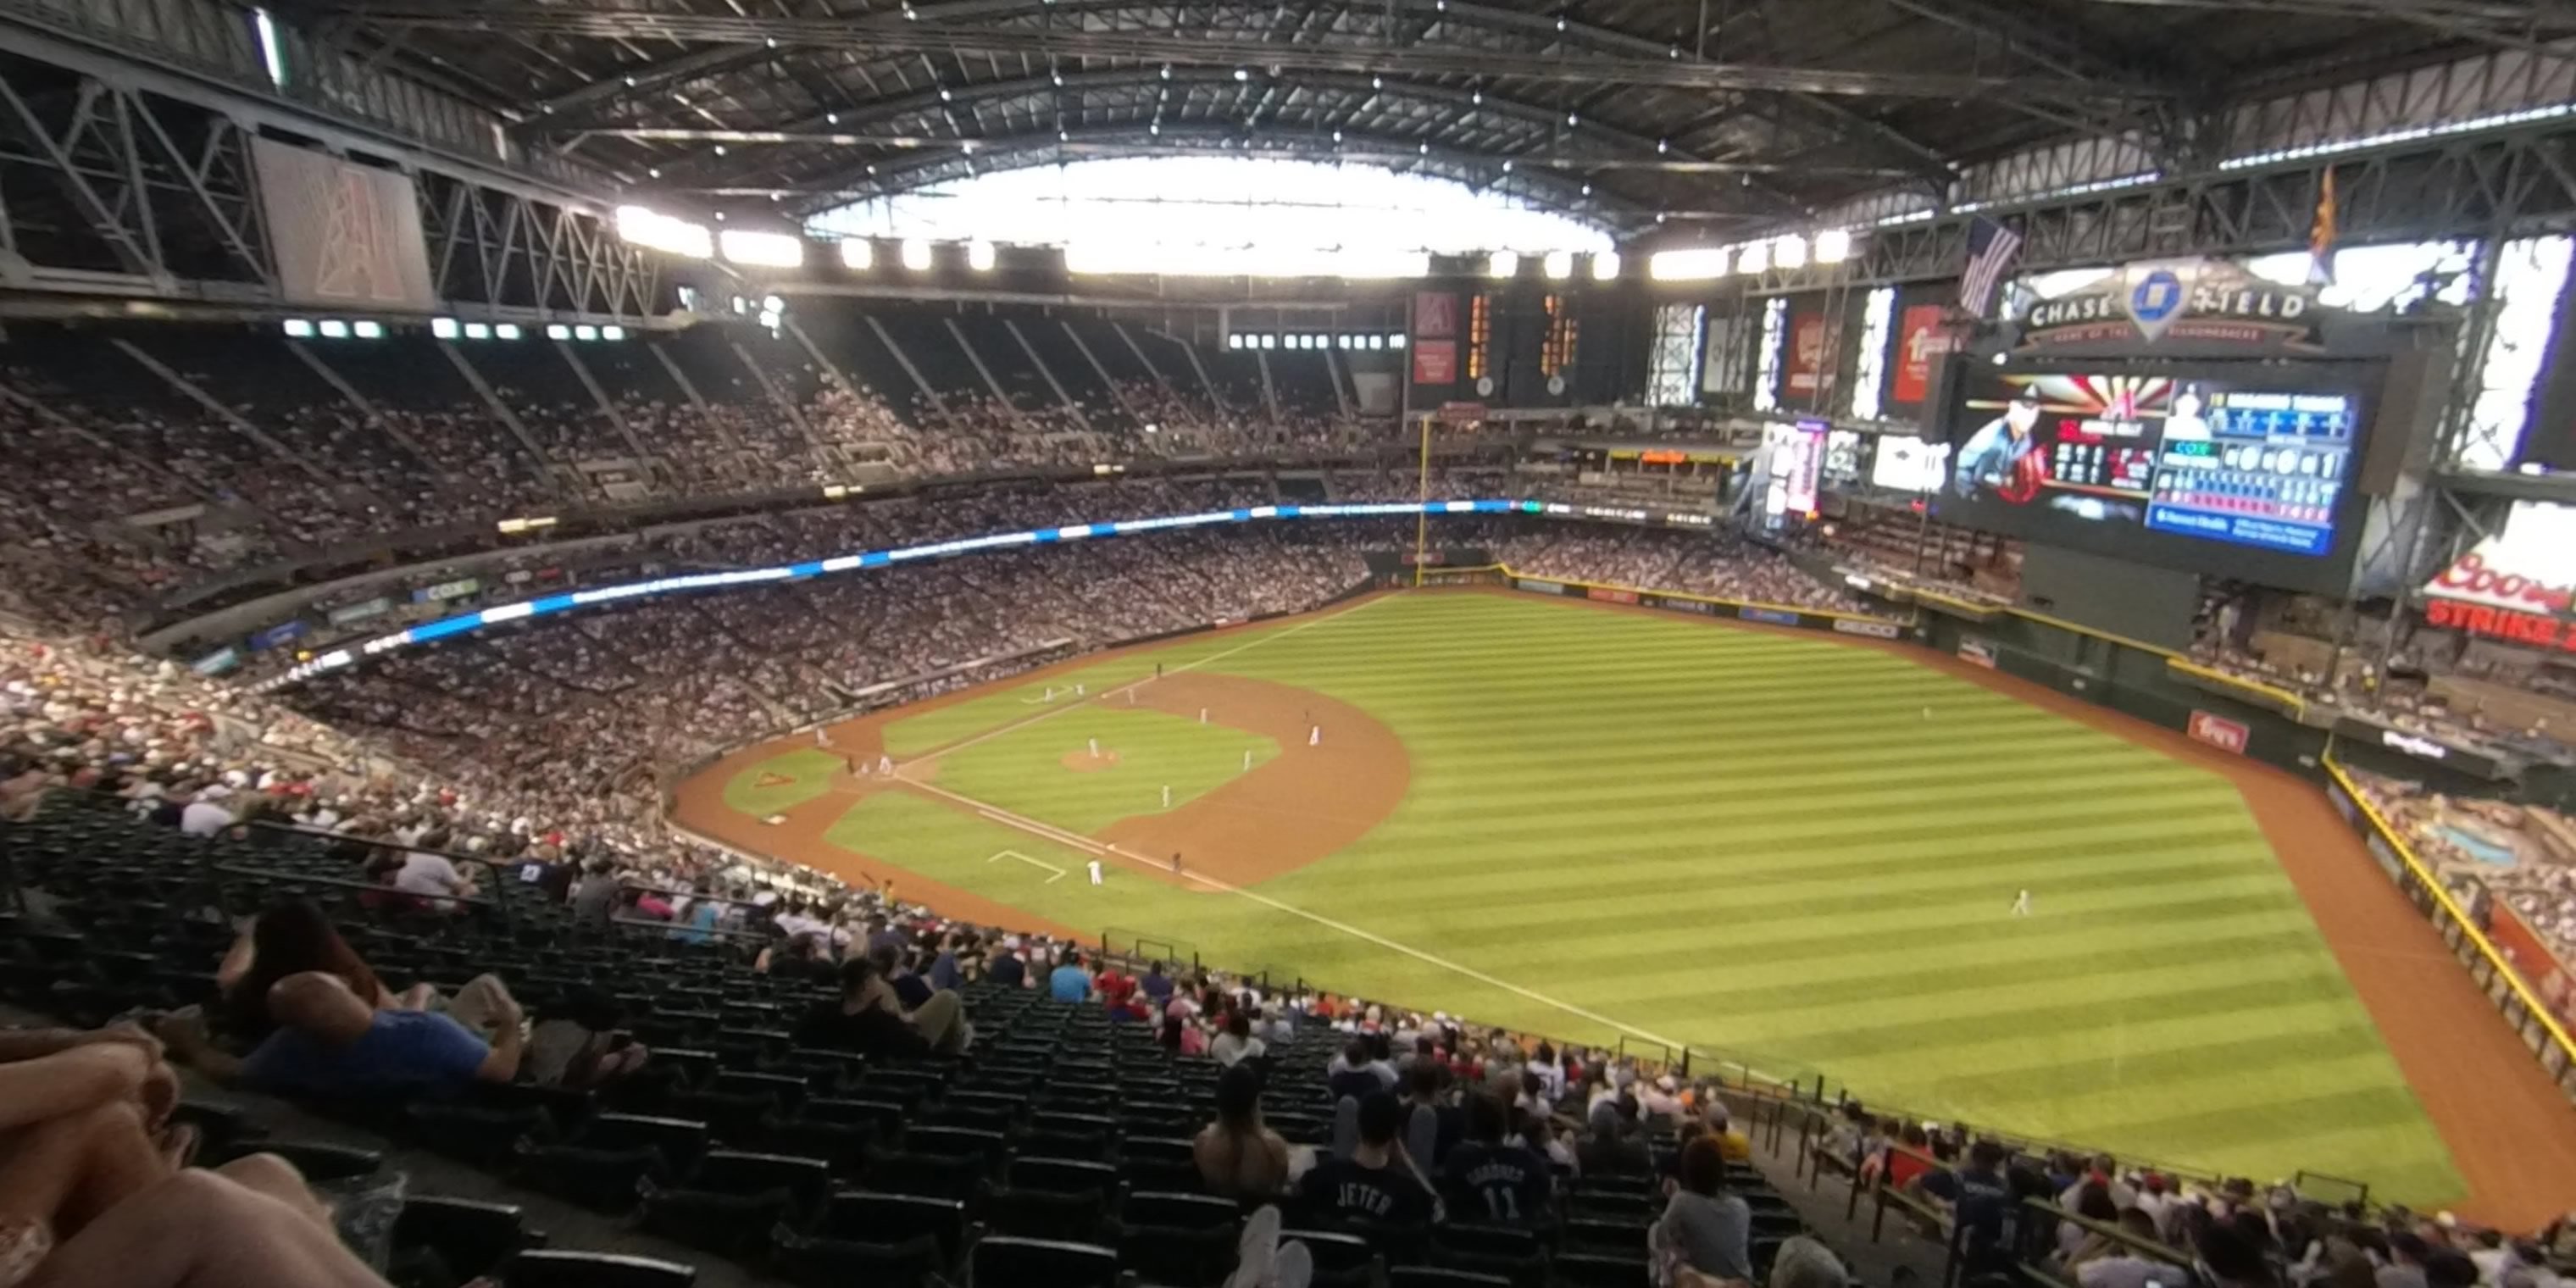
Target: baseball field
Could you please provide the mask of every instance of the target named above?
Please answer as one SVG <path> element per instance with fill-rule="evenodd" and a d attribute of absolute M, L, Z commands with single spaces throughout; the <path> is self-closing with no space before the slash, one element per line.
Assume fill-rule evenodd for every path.
<path fill-rule="evenodd" d="M 2447 1203 L 2473 1191 L 2352 981 L 2240 784 L 2208 764 L 1886 645 L 1497 593 L 1384 595 L 1297 619 L 1122 651 L 905 709 L 739 752 L 682 785 L 678 818 L 718 839 L 841 873 L 881 879 L 957 915 L 1083 936 L 1145 937 L 1224 966 L 1593 1044 L 1693 1050 L 1780 1078 L 1825 1078 L 1864 1100 L 2224 1173 L 2271 1178 L 2304 1168 L 2369 1181 L 2380 1196 Z"/>

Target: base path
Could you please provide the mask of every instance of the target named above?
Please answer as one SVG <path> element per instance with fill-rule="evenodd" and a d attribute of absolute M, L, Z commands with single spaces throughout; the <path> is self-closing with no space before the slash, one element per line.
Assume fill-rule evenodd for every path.
<path fill-rule="evenodd" d="M 1160 857 L 1179 852 L 1187 865 L 1236 885 L 1250 885 L 1328 856 L 1352 844 L 1396 809 L 1410 785 L 1410 765 L 1400 742 L 1389 729 L 1364 710 L 1306 689 L 1232 676 L 1195 671 L 1146 682 L 1138 691 L 1138 705 L 1192 720 L 1204 707 L 1212 723 L 1268 736 L 1281 747 L 1278 756 L 1168 812 L 1123 818 L 1095 835 L 1127 850 Z M 1321 728 L 1322 746 L 1308 746 L 1309 728 Z"/>
<path fill-rule="evenodd" d="M 2547 1075 L 2425 917 L 2389 879 L 2315 783 L 2169 730 L 1921 646 L 1834 635 L 1838 643 L 1884 651 L 2226 776 L 2241 794 L 2472 1192 L 2453 1209 L 2463 1217 L 2513 1231 L 2536 1230 L 2566 1212 L 2576 1191 L 2576 1109 Z M 1566 600 L 1599 611 L 1639 613 L 1670 619 L 1677 615 L 1651 608 Z M 1816 639 L 1814 631 L 1728 621 L 1725 626 Z M 1516 594 L 1478 588 L 1434 593 Z"/>

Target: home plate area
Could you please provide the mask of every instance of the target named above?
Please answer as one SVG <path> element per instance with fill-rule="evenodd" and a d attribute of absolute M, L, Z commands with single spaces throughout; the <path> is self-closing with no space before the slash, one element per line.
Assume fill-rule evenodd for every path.
<path fill-rule="evenodd" d="M 987 864 L 1006 859 L 1012 859 L 1049 873 L 1042 884 L 1051 884 L 1065 876 L 1066 870 L 1054 864 L 1014 850 L 1005 849 L 995 852 L 986 859 Z"/>

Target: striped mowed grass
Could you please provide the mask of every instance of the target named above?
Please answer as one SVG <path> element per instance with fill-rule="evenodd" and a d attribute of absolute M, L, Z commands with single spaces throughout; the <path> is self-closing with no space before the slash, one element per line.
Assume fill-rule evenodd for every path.
<path fill-rule="evenodd" d="M 1256 633 L 1189 640 L 1075 673 L 1094 690 L 1149 674 L 1154 661 L 1304 687 L 1366 708 L 1401 738 L 1413 775 L 1401 807 L 1354 846 L 1241 894 L 1191 892 L 1144 880 L 1041 883 L 1041 871 L 988 857 L 1006 849 L 1075 868 L 1087 856 L 923 795 L 884 793 L 862 800 L 833 826 L 834 843 L 1070 926 L 1140 929 L 1191 944 L 1212 964 L 1292 970 L 1316 985 L 1587 1043 L 1679 1044 L 1771 1074 L 1824 1078 L 1867 1102 L 2203 1169 L 2268 1178 L 2303 1168 L 2366 1180 L 2388 1197 L 2439 1202 L 2463 1189 L 2445 1150 L 2231 783 L 2219 775 L 1876 649 L 1693 620 L 1494 595 L 1403 595 Z M 1030 685 L 890 724 L 898 755 L 980 739 L 941 760 L 939 783 L 974 782 L 977 800 L 1078 831 L 1138 799 L 1135 781 L 1043 769 L 1070 722 L 1028 723 Z M 1159 736 L 1149 720 L 1120 734 L 1139 746 Z M 2031 891 L 2033 916 L 2009 915 L 2019 891 Z M 1205 734 L 1169 720 L 1175 742 Z"/>

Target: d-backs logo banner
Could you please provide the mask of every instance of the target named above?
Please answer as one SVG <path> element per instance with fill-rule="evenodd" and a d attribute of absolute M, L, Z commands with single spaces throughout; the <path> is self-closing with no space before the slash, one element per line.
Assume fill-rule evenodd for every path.
<path fill-rule="evenodd" d="M 2313 286 L 2284 284 L 2257 277 L 2238 264 L 2219 260 L 2179 259 L 2134 262 L 2081 290 L 2029 304 L 2019 318 L 2022 349 L 2173 347 L 2303 350 L 2317 347 L 2316 328 L 2324 312 Z"/>

